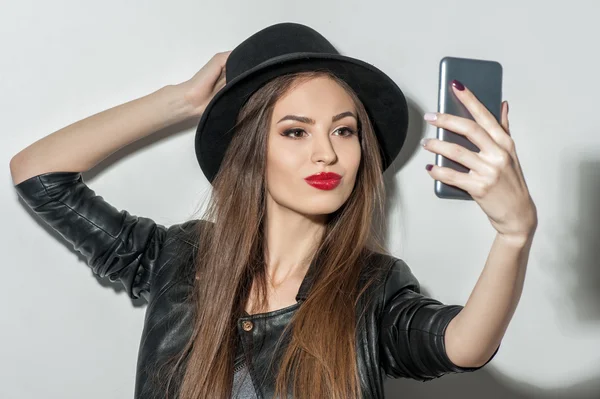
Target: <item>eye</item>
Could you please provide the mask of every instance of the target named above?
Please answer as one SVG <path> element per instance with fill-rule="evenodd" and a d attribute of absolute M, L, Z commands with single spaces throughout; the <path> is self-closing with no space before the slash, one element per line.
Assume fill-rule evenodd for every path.
<path fill-rule="evenodd" d="M 283 136 L 289 137 L 293 139 L 300 139 L 300 137 L 292 136 L 290 136 L 290 134 L 295 133 L 304 132 L 304 130 L 302 129 L 290 129 L 283 132 L 282 135 Z"/>
<path fill-rule="evenodd" d="M 291 136 L 291 134 L 306 132 L 302 129 L 290 129 L 283 132 L 282 135 L 283 136 L 289 137 L 293 139 L 299 139 L 302 137 L 295 136 Z M 342 127 L 335 130 L 338 131 L 346 132 L 347 133 L 340 136 L 344 137 L 349 137 L 357 133 L 353 130 L 347 127 Z"/>
<path fill-rule="evenodd" d="M 341 131 L 345 131 L 348 133 L 345 135 L 342 136 L 344 137 L 349 137 L 355 134 L 356 132 L 353 130 L 347 127 L 342 127 L 336 130 Z"/>

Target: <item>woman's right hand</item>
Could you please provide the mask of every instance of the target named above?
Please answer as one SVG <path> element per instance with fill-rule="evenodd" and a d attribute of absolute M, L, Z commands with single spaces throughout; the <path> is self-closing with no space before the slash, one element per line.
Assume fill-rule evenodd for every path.
<path fill-rule="evenodd" d="M 190 79 L 180 84 L 183 87 L 185 99 L 195 108 L 193 114 L 198 117 L 202 115 L 206 107 L 216 93 L 225 85 L 226 81 L 225 77 L 226 75 L 225 67 L 226 61 L 231 51 L 217 53 Z"/>

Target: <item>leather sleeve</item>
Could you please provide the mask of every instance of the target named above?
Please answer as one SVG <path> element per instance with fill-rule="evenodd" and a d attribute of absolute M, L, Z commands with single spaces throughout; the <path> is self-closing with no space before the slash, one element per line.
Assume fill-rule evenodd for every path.
<path fill-rule="evenodd" d="M 29 178 L 15 186 L 17 193 L 36 214 L 70 243 L 72 247 L 83 255 L 94 273 L 100 277 L 106 277 L 112 282 L 120 281 L 131 298 L 139 298 L 143 291 L 148 292 L 153 274 L 156 272 L 157 260 L 167 234 L 167 228 L 148 218 L 135 216 L 124 210 L 120 211 L 107 202 L 84 183 L 80 172 L 51 172 Z"/>
<path fill-rule="evenodd" d="M 434 299 L 425 296 L 420 293 L 420 285 L 410 269 L 403 260 L 397 259 L 388 273 L 383 294 L 383 309 L 380 318 L 380 358 L 381 366 L 387 375 L 393 378 L 409 378 L 421 381 L 426 381 L 443 376 L 445 374 L 475 371 L 486 365 L 470 368 L 458 367 L 448 357 L 445 349 L 444 338 L 445 331 L 450 321 L 459 313 L 463 306 L 457 305 L 445 305 Z M 498 347 L 487 363 L 494 357 L 498 350 Z"/>

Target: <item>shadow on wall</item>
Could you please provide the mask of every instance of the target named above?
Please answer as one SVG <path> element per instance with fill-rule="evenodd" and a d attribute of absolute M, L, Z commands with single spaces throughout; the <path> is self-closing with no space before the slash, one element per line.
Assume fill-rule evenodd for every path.
<path fill-rule="evenodd" d="M 547 218 L 550 225 L 545 230 L 546 237 L 540 243 L 544 246 L 540 251 L 541 264 L 551 276 L 550 280 L 561 285 L 547 288 L 548 296 L 553 306 L 559 313 L 558 319 L 577 324 L 592 323 L 596 324 L 600 319 L 600 205 L 600 157 L 586 159 L 582 159 L 582 152 L 577 150 L 570 152 L 563 150 L 559 163 L 567 167 L 561 168 L 562 176 L 555 180 L 561 182 L 557 190 L 560 196 L 557 208 L 563 212 L 555 218 Z M 572 179 L 576 175 L 578 180 Z"/>
<path fill-rule="evenodd" d="M 598 399 L 600 395 L 600 378 L 593 379 L 570 386 L 546 390 L 529 384 L 507 379 L 494 371 L 493 361 L 480 370 L 471 373 L 451 374 L 424 383 L 419 381 L 404 379 L 388 379 L 385 384 L 385 396 L 389 398 L 432 399 L 554 399 Z"/>
<path fill-rule="evenodd" d="M 190 129 L 194 127 L 198 124 L 200 118 L 194 118 L 169 126 L 139 140 L 115 152 L 96 165 L 92 170 L 82 173 L 83 179 L 86 183 L 107 168 L 114 165 L 117 165 L 119 160 L 143 148 L 151 145 L 159 141 L 175 134 L 184 134 Z M 106 278 L 102 278 L 94 274 L 89 267 L 87 260 L 83 255 L 74 249 L 70 243 L 51 227 L 38 217 L 32 209 L 17 195 L 18 200 L 24 208 L 38 224 L 42 228 L 51 236 L 58 241 L 63 243 L 71 252 L 77 256 L 83 265 L 88 268 L 90 273 L 98 282 L 101 286 L 112 289 L 117 293 L 128 297 L 124 287 L 118 282 L 112 283 Z M 137 308 L 145 306 L 146 302 L 142 297 L 138 299 L 130 299 L 133 306 Z M 122 210 L 119 206 L 115 206 L 117 209 Z M 75 267 L 82 267 L 78 263 Z M 96 195 L 103 196 L 101 192 Z M 110 203 L 110 199 L 105 199 Z M 133 215 L 137 215 L 134 211 Z"/>
<path fill-rule="evenodd" d="M 600 163 L 596 161 L 581 161 L 581 152 L 572 155 L 573 168 L 562 172 L 568 175 L 558 181 L 570 182 L 573 173 L 579 173 L 579 187 L 561 187 L 559 191 L 577 195 L 578 205 L 572 214 L 549 219 L 560 223 L 545 230 L 555 233 L 540 255 L 543 264 L 552 268 L 549 272 L 557 274 L 551 280 L 567 284 L 567 299 L 562 290 L 554 290 L 553 306 L 560 312 L 560 320 L 572 320 L 580 323 L 600 321 L 600 269 L 598 261 L 600 254 L 598 239 L 600 235 L 600 209 L 598 205 L 600 198 Z M 430 399 L 591 399 L 600 399 L 600 378 L 594 378 L 569 386 L 551 389 L 544 389 L 504 376 L 494 369 L 493 361 L 481 369 L 471 373 L 449 374 L 435 380 L 424 382 L 407 379 L 388 379 L 385 383 L 385 396 L 391 398 Z M 396 189 L 396 173 L 406 165 L 419 148 L 419 142 L 426 132 L 426 127 L 422 117 L 425 111 L 407 97 L 410 119 L 407 140 L 398 157 L 384 174 L 387 196 L 387 209 L 402 205 L 401 190 Z M 558 365 L 568 373 L 569 364 Z M 562 220 L 573 220 L 571 224 L 564 226 Z M 568 203 L 560 209 L 573 209 Z M 387 239 L 389 230 L 384 227 Z"/>
<path fill-rule="evenodd" d="M 98 282 L 102 286 L 106 288 L 112 288 L 117 293 L 124 295 L 129 298 L 124 288 L 120 282 L 116 283 L 112 283 L 106 278 L 101 278 L 93 273 L 91 269 L 88 265 L 87 259 L 79 252 L 73 249 L 72 245 L 57 232 L 38 217 L 24 201 L 19 196 L 18 199 L 23 207 L 31 216 L 36 222 L 42 228 L 51 236 L 55 238 L 58 242 L 62 242 L 66 248 L 78 257 L 83 266 L 88 268 L 90 273 Z M 138 308 L 143 306 L 147 303 L 143 298 L 135 299 L 130 299 L 134 307 Z M 81 267 L 81 264 L 74 264 L 77 262 L 73 262 L 75 267 Z M 61 290 L 57 290 L 53 292 L 61 292 Z M 83 178 L 85 182 L 87 179 Z"/>

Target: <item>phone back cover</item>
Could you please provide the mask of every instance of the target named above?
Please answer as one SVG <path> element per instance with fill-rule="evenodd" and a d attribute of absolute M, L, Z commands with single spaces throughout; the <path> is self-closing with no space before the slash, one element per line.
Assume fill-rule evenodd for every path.
<path fill-rule="evenodd" d="M 493 61 L 452 57 L 445 57 L 440 61 L 439 81 L 438 112 L 455 115 L 473 120 L 469 112 L 463 104 L 457 99 L 452 90 L 451 83 L 455 78 L 471 90 L 479 100 L 495 117 L 499 122 L 501 115 L 502 89 L 502 67 L 500 63 Z M 458 188 L 435 180 L 434 191 L 438 197 L 448 199 L 456 199 L 473 200 L 467 191 Z M 458 144 L 474 152 L 479 152 L 479 148 L 463 136 L 445 129 L 437 128 L 437 139 Z M 468 173 L 469 169 L 462 165 L 436 153 L 436 165 L 451 168 L 464 173 Z"/>

